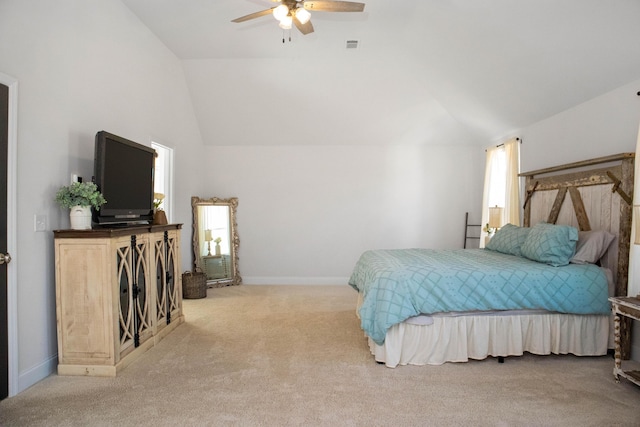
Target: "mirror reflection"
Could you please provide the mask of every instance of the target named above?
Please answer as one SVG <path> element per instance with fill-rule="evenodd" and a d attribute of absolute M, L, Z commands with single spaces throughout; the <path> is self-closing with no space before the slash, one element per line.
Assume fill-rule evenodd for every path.
<path fill-rule="evenodd" d="M 192 196 L 194 269 L 205 273 L 208 286 L 215 287 L 241 284 L 241 278 L 238 270 L 237 253 L 239 242 L 236 219 L 237 198 L 222 199 L 215 197 L 207 199 Z"/>

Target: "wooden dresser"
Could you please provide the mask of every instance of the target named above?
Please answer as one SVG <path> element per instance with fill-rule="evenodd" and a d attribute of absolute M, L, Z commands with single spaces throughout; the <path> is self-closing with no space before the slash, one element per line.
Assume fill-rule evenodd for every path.
<path fill-rule="evenodd" d="M 54 230 L 55 255 L 57 332 L 58 336 L 58 375 L 69 375 L 113 376 L 160 340 L 184 321 L 182 310 L 182 288 L 180 271 L 180 240 L 181 224 L 167 225 L 148 225 L 123 228 L 83 230 Z"/>

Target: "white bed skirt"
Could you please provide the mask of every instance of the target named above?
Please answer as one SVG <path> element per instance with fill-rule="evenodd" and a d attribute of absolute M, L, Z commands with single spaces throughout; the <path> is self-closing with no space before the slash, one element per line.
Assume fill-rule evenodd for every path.
<path fill-rule="evenodd" d="M 376 360 L 391 368 L 400 365 L 438 365 L 447 362 L 465 362 L 471 359 L 483 359 L 489 356 L 518 356 L 526 352 L 540 355 L 557 354 L 574 354 L 580 356 L 599 356 L 607 353 L 610 333 L 610 315 L 574 315 L 544 312 L 533 314 L 516 314 L 474 315 L 431 317 L 433 324 L 414 324 L 409 321 L 391 327 L 388 331 L 383 345 L 377 345 L 374 341 L 367 337 L 370 349 Z"/>

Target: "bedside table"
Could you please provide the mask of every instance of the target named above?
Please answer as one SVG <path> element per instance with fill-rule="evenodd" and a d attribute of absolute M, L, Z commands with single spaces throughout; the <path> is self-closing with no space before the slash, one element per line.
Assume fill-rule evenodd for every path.
<path fill-rule="evenodd" d="M 635 384 L 640 386 L 640 371 L 624 371 L 622 368 L 622 360 L 620 346 L 620 325 L 622 316 L 637 320 L 640 320 L 640 299 L 633 297 L 613 297 L 608 299 L 612 305 L 612 309 L 614 316 L 615 362 L 613 373 L 617 383 L 620 381 L 619 377 L 622 376 Z"/>
<path fill-rule="evenodd" d="M 222 279 L 230 277 L 229 264 L 230 264 L 229 255 L 223 254 L 225 255 L 218 255 L 204 256 L 202 257 L 204 264 L 204 271 L 208 279 Z"/>

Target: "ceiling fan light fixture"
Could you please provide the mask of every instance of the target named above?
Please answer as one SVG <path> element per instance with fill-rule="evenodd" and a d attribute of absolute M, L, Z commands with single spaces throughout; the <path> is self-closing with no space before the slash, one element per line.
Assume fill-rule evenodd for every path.
<path fill-rule="evenodd" d="M 280 4 L 280 5 L 274 8 L 272 13 L 273 13 L 274 18 L 279 21 L 280 21 L 289 14 L 289 10 L 287 6 L 283 4 Z"/>
<path fill-rule="evenodd" d="M 286 16 L 281 19 L 279 24 L 280 28 L 287 30 L 291 29 L 292 27 L 292 16 L 288 15 L 289 16 Z"/>
<path fill-rule="evenodd" d="M 296 9 L 295 14 L 296 17 L 300 23 L 304 25 L 305 24 L 310 20 L 311 16 L 310 12 L 303 8 L 304 7 L 300 7 Z"/>
<path fill-rule="evenodd" d="M 290 30 L 294 24 L 298 31 L 303 35 L 307 35 L 314 32 L 314 28 L 311 22 L 311 10 L 322 12 L 362 12 L 366 4 L 357 2 L 344 0 L 270 0 L 278 5 L 231 20 L 235 23 L 240 23 L 262 17 L 271 14 L 279 22 L 279 26 L 286 30 Z"/>

